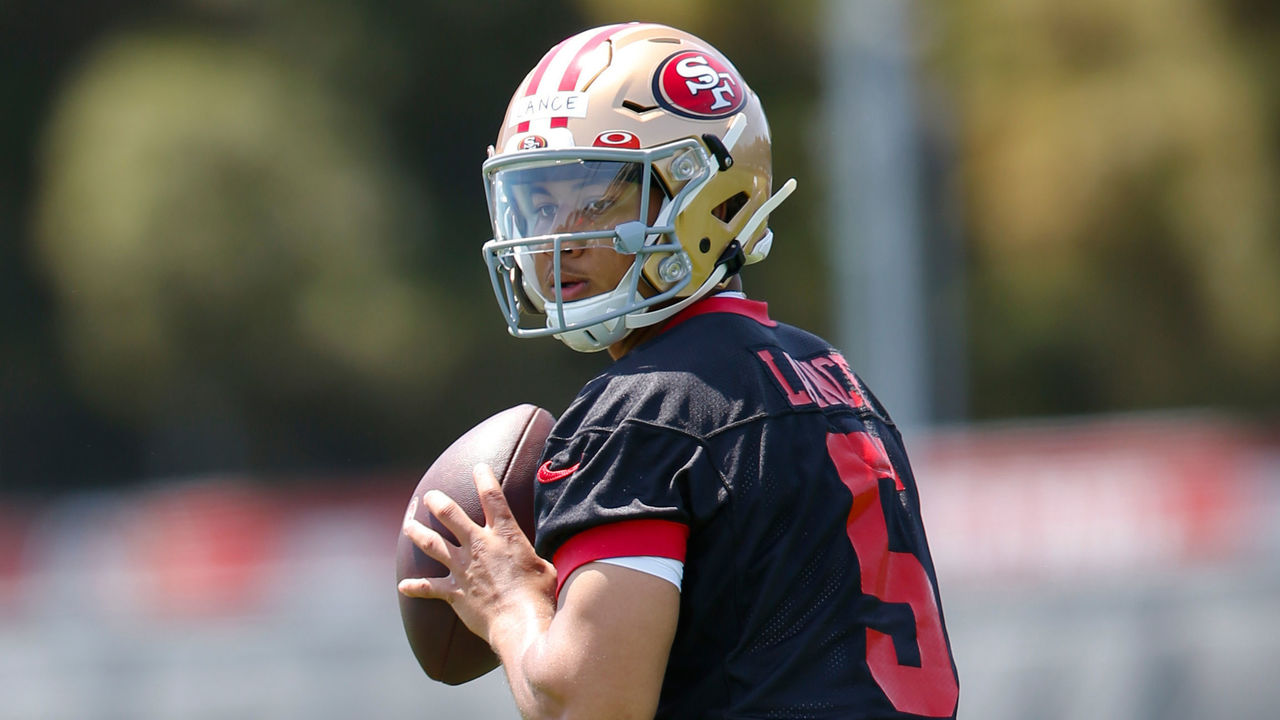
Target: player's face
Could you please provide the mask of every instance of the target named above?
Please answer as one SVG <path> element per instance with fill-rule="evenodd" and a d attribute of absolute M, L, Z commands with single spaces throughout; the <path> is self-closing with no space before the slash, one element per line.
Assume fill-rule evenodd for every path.
<path fill-rule="evenodd" d="M 528 235 L 534 236 L 611 229 L 622 223 L 640 218 L 639 207 L 642 195 L 637 181 L 591 175 L 575 179 L 547 180 L 534 184 L 527 189 L 528 193 L 521 204 L 529 223 Z"/>
<path fill-rule="evenodd" d="M 640 190 L 635 183 L 628 183 L 620 191 L 611 189 L 604 183 L 582 184 L 578 181 L 552 181 L 539 184 L 529 196 L 536 220 L 534 234 L 548 234 L 610 228 L 635 219 L 640 200 Z M 559 254 L 559 294 L 565 302 L 585 299 L 616 288 L 635 260 L 635 255 L 625 255 L 613 250 L 612 243 L 585 241 L 563 242 Z M 557 297 L 556 269 L 552 247 L 546 246 L 534 255 L 534 272 L 543 297 Z"/>
<path fill-rule="evenodd" d="M 584 247 L 580 244 L 566 243 L 560 253 L 559 293 L 564 303 L 587 298 L 610 291 L 617 287 L 635 260 L 635 256 L 618 253 L 611 247 Z M 533 257 L 536 277 L 540 290 L 544 297 L 556 298 L 556 283 L 553 252 L 537 252 Z"/>
<path fill-rule="evenodd" d="M 646 212 L 641 212 L 641 204 L 644 200 L 638 178 L 627 167 L 627 172 L 617 172 L 618 163 L 600 163 L 598 170 L 575 177 L 550 177 L 526 184 L 518 195 L 518 208 L 524 222 L 526 236 L 540 236 L 579 232 L 611 230 L 621 224 L 644 218 L 650 223 L 655 221 L 662 202 L 661 191 L 651 191 Z M 561 241 L 559 254 L 560 274 L 557 284 L 554 264 L 555 258 L 554 245 L 549 243 L 532 248 L 535 278 L 544 297 L 555 298 L 558 294 L 566 302 L 588 298 L 615 289 L 635 260 L 635 256 L 616 252 L 609 238 Z"/>

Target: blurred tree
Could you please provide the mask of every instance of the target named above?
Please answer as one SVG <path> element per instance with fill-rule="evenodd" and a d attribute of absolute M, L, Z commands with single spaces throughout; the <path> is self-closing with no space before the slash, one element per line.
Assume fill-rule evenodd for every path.
<path fill-rule="evenodd" d="M 56 488 L 74 482 L 73 477 L 90 470 L 117 479 L 137 472 L 131 432 L 87 406 L 63 377 L 49 317 L 52 309 L 43 281 L 34 270 L 28 210 L 34 191 L 37 137 L 61 77 L 78 57 L 80 50 L 104 29 L 152 11 L 155 0 L 68 0 L 54 4 L 27 0 L 7 0 L 0 4 L 0 97 L 4 97 L 5 111 L 0 114 L 0 489 L 34 486 Z"/>
<path fill-rule="evenodd" d="M 1223 5 L 1175 0 L 1144 0 L 1130 3 L 978 0 L 937 6 L 935 71 L 944 79 L 961 120 L 960 162 L 974 256 L 971 306 L 975 412 L 980 416 L 1076 412 L 1207 404 L 1275 409 L 1280 395 L 1280 246 L 1277 242 L 1276 109 L 1264 102 L 1265 85 L 1225 28 Z"/>
<path fill-rule="evenodd" d="M 422 219 L 408 200 L 412 186 L 388 163 L 365 118 L 303 73 L 259 49 L 208 37 L 156 33 L 115 38 L 87 61 L 85 72 L 69 85 L 49 130 L 38 236 L 59 303 L 67 351 L 85 393 L 133 422 L 143 420 L 169 430 L 190 425 L 206 435 L 205 418 L 224 418 L 226 437 L 245 436 L 243 444 L 207 447 L 205 454 L 239 466 L 249 460 L 234 455 L 288 423 L 280 411 L 302 400 L 308 407 L 362 394 L 388 404 L 420 392 L 452 369 L 457 348 L 433 341 L 448 328 L 441 314 L 423 310 L 446 304 L 399 268 L 395 246 L 422 233 Z M 214 444 L 217 433 L 183 448 Z"/>
<path fill-rule="evenodd" d="M 23 274 L 49 286 L 49 319 L 73 382 L 49 376 L 82 404 L 70 415 L 102 419 L 103 426 L 81 440 L 127 443 L 113 427 L 137 433 L 141 473 L 150 475 L 235 470 L 272 472 L 332 467 L 419 466 L 483 415 L 517 402 L 562 403 L 578 381 L 573 372 L 600 360 L 537 365 L 509 352 L 477 248 L 488 232 L 478 168 L 509 93 L 522 75 L 501 53 L 479 53 L 480 28 L 490 44 L 543 47 L 579 24 L 552 6 L 511 10 L 492 4 L 274 0 L 259 4 L 190 0 L 78 38 L 76 73 L 47 79 L 61 89 L 42 141 L 39 199 L 30 236 L 37 250 Z M 36 463 L 12 462 L 0 447 L 0 475 L 19 486 L 40 484 Z M 0 400 L 6 426 L 32 414 L 5 401 L 32 390 L 28 378 Z M 51 437 L 19 451 L 29 456 L 65 452 L 66 445 Z M 91 468 L 90 477 L 118 477 L 119 470 Z M 515 24 L 491 27 L 501 11 Z"/>

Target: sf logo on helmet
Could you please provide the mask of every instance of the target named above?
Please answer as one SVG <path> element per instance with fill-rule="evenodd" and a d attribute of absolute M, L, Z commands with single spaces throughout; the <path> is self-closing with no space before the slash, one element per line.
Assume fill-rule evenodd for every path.
<path fill-rule="evenodd" d="M 737 97 L 733 87 L 735 82 L 730 74 L 713 70 L 704 56 L 696 56 L 682 59 L 676 63 L 676 73 L 686 79 L 686 85 L 691 95 L 697 95 L 700 91 L 709 90 L 716 101 L 708 109 L 719 110 L 733 104 L 724 96 Z"/>
<path fill-rule="evenodd" d="M 732 69 L 709 54 L 696 51 L 684 51 L 671 56 L 662 63 L 654 77 L 654 95 L 664 107 L 683 116 L 701 119 L 714 119 L 728 116 L 741 108 L 745 100 L 740 81 Z"/>

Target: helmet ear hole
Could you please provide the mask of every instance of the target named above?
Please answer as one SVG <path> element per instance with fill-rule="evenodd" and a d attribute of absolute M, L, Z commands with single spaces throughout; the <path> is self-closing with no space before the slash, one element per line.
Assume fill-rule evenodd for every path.
<path fill-rule="evenodd" d="M 739 192 L 724 201 L 711 210 L 711 214 L 722 222 L 727 224 L 731 222 L 750 200 L 750 196 L 745 192 Z"/>

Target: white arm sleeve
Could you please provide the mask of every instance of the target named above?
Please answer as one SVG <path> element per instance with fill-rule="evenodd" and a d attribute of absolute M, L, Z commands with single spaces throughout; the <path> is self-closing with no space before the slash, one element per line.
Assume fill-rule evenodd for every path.
<path fill-rule="evenodd" d="M 670 582 L 679 590 L 682 586 L 683 570 L 683 562 L 669 558 L 657 556 L 628 556 L 624 557 L 606 558 L 593 561 L 628 568 L 646 573 Z"/>

